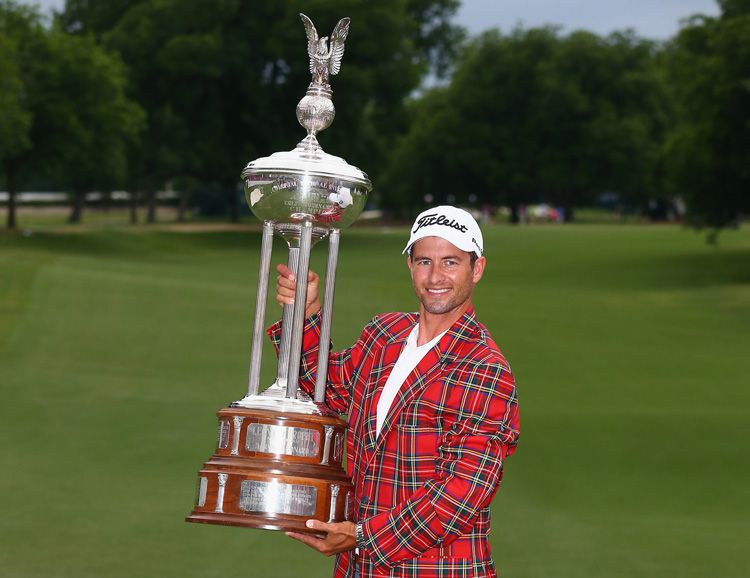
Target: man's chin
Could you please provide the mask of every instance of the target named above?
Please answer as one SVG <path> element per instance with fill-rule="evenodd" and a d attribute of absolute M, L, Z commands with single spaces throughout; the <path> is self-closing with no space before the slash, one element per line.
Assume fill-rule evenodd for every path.
<path fill-rule="evenodd" d="M 423 301 L 422 304 L 425 310 L 426 311 L 431 314 L 436 315 L 448 313 L 455 308 L 452 302 L 427 302 Z"/>

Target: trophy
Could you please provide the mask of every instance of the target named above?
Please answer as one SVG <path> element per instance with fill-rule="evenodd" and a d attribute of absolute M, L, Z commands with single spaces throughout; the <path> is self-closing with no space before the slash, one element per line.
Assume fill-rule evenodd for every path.
<path fill-rule="evenodd" d="M 308 134 L 292 151 L 280 152 L 250 162 L 242 172 L 246 200 L 254 214 L 263 222 L 261 251 L 247 396 L 218 411 L 217 451 L 200 469 L 196 505 L 186 521 L 267 529 L 312 532 L 304 526 L 308 517 L 331 523 L 348 520 L 352 486 L 342 467 L 347 423 L 323 405 L 326 381 L 332 311 L 340 232 L 353 223 L 362 211 L 372 185 L 365 173 L 338 157 L 324 153 L 315 135 L 329 126 L 335 115 L 329 78 L 339 72 L 350 21 L 348 17 L 340 20 L 329 37 L 320 38 L 310 18 L 300 13 L 307 35 L 312 81 L 296 109 L 298 120 Z M 259 395 L 259 384 L 273 235 L 281 237 L 289 245 L 288 264 L 297 279 L 294 305 L 284 305 L 276 380 Z M 298 387 L 310 252 L 315 242 L 328 237 L 328 257 L 321 315 L 320 344 L 313 400 Z"/>

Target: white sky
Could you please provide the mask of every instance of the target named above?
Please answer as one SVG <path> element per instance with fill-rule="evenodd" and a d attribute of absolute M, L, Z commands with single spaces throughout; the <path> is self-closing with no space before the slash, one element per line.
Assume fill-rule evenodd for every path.
<path fill-rule="evenodd" d="M 600 34 L 607 34 L 615 30 L 633 28 L 640 36 L 656 39 L 666 39 L 678 32 L 680 20 L 694 14 L 719 15 L 719 8 L 715 0 L 464 0 L 457 19 L 472 35 L 492 27 L 496 27 L 507 33 L 520 22 L 525 28 L 543 26 L 549 24 L 561 25 L 564 31 L 584 29 Z"/>
<path fill-rule="evenodd" d="M 519 23 L 528 28 L 552 24 L 559 25 L 566 31 L 585 29 L 601 34 L 632 27 L 640 36 L 656 39 L 665 39 L 675 34 L 679 28 L 679 20 L 696 13 L 717 15 L 719 11 L 715 0 L 463 0 L 463 5 L 458 14 L 457 23 L 465 26 L 472 35 L 495 26 L 506 33 Z M 29 3 L 37 3 L 46 8 L 62 8 L 65 0 L 37 0 Z"/>

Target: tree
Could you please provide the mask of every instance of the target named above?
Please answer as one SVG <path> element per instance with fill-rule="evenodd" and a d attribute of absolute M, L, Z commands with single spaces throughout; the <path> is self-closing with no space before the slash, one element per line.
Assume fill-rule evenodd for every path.
<path fill-rule="evenodd" d="M 6 177 L 6 183 L 9 196 L 7 210 L 7 229 L 14 229 L 16 225 L 16 188 L 15 175 L 10 166 L 14 159 L 18 157 L 29 149 L 31 145 L 29 133 L 32 117 L 25 105 L 23 94 L 23 84 L 17 64 L 17 51 L 11 39 L 5 36 L 0 36 L 0 111 L 0 157 Z"/>
<path fill-rule="evenodd" d="M 110 187 L 121 182 L 126 172 L 124 152 L 128 144 L 136 135 L 142 120 L 140 109 L 124 97 L 125 80 L 122 65 L 115 56 L 105 52 L 88 37 L 76 37 L 45 26 L 37 10 L 5 0 L 0 0 L 0 33 L 5 45 L 13 46 L 17 82 L 13 84 L 13 75 L 8 75 L 10 86 L 21 84 L 16 93 L 3 91 L 3 95 L 13 101 L 13 94 L 20 94 L 23 107 L 21 114 L 8 115 L 8 119 L 21 118 L 13 124 L 17 130 L 27 123 L 27 132 L 18 134 L 18 143 L 12 148 L 3 147 L 3 167 L 9 188 L 13 191 L 21 178 L 35 172 L 43 172 L 71 191 L 73 196 L 72 223 L 80 220 L 85 192 L 96 187 Z"/>
<path fill-rule="evenodd" d="M 593 202 L 602 191 L 615 191 L 636 206 L 649 198 L 663 196 L 663 186 L 659 173 L 663 141 L 671 115 L 670 104 L 658 61 L 658 44 L 638 38 L 631 32 L 618 32 L 603 38 L 588 32 L 574 32 L 561 40 L 545 73 L 541 87 L 544 95 L 539 105 L 546 113 L 542 129 L 544 137 L 537 150 L 540 159 L 539 188 L 545 199 L 565 209 L 566 217 L 570 217 L 574 206 Z"/>
<path fill-rule="evenodd" d="M 19 5 L 12 1 L 0 0 L 0 70 L 0 95 L 2 115 L 0 119 L 0 156 L 9 195 L 7 218 L 7 226 L 10 230 L 16 227 L 16 196 L 19 179 L 19 171 L 24 162 L 30 159 L 33 145 L 33 130 L 34 113 L 29 98 L 29 85 L 33 83 L 27 66 L 28 54 L 33 52 L 40 43 L 43 33 L 40 16 L 35 9 Z"/>
<path fill-rule="evenodd" d="M 387 174 L 386 185 L 393 205 L 404 207 L 421 203 L 428 191 L 437 201 L 509 205 L 516 220 L 518 205 L 543 200 L 565 207 L 568 218 L 575 204 L 590 202 L 600 191 L 618 190 L 633 197 L 658 187 L 654 177 L 658 164 L 661 138 L 666 122 L 666 96 L 655 60 L 656 47 L 629 34 L 615 34 L 605 38 L 579 31 L 562 38 L 554 28 L 518 30 L 506 36 L 497 31 L 486 32 L 468 45 L 458 61 L 449 87 L 429 93 L 412 104 L 412 127 L 397 149 L 396 162 Z"/>
<path fill-rule="evenodd" d="M 69 222 L 80 222 L 87 191 L 109 189 L 124 183 L 127 171 L 127 148 L 135 141 L 143 123 L 143 114 L 139 107 L 125 97 L 125 76 L 122 64 L 119 59 L 98 47 L 90 37 L 78 37 L 53 30 L 48 35 L 48 58 L 39 67 L 35 104 L 43 113 L 48 133 L 56 135 L 60 146 L 56 146 L 51 159 L 55 173 L 63 184 L 71 190 L 73 201 Z M 59 95 L 59 98 L 49 99 L 49 95 Z"/>
<path fill-rule="evenodd" d="M 332 0 L 281 2 L 267 0 L 250 3 L 233 0 L 140 0 L 133 2 L 96 3 L 83 0 L 69 0 L 60 22 L 69 32 L 94 34 L 104 45 L 118 52 L 130 69 L 130 94 L 146 109 L 148 126 L 136 156 L 139 185 L 150 199 L 152 190 L 171 178 L 184 178 L 207 185 L 216 184 L 225 191 L 231 219 L 238 219 L 238 174 L 249 159 L 292 148 L 304 136 L 293 111 L 310 81 L 304 32 L 297 13 L 303 10 L 313 18 L 321 34 L 325 36 L 341 16 L 351 16 L 352 24 L 341 74 L 334 79 L 333 87 L 338 119 L 320 138 L 325 148 L 370 172 L 379 172 L 389 156 L 389 142 L 406 127 L 403 99 L 416 88 L 431 66 L 445 67 L 460 31 L 448 22 L 458 6 L 457 0 L 383 0 L 376 5 Z"/>
<path fill-rule="evenodd" d="M 411 129 L 401 142 L 394 156 L 398 159 L 385 178 L 390 203 L 402 212 L 411 211 L 429 194 L 437 202 L 508 204 L 514 206 L 536 194 L 534 144 L 539 109 L 533 105 L 539 93 L 536 69 L 538 62 L 548 61 L 557 44 L 556 31 L 549 29 L 525 31 L 516 30 L 512 36 L 504 36 L 498 31 L 488 31 L 468 44 L 459 59 L 449 86 L 426 94 L 423 98 L 412 103 Z"/>
<path fill-rule="evenodd" d="M 686 196 L 689 221 L 694 227 L 712 230 L 708 240 L 715 240 L 719 229 L 737 223 L 741 213 L 750 211 L 750 95 L 750 3 L 746 0 L 726 0 L 719 3 L 723 12 L 719 18 L 695 17 L 688 21 L 671 44 L 667 56 L 668 68 L 679 112 L 679 121 L 670 135 L 667 148 L 667 164 L 674 192 Z"/>

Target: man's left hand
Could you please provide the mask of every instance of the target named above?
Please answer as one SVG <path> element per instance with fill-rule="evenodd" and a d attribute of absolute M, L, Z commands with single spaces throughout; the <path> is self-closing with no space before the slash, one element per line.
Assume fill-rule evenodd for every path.
<path fill-rule="evenodd" d="M 319 538 L 309 534 L 294 532 L 286 532 L 286 535 L 300 541 L 327 556 L 331 556 L 346 551 L 354 549 L 356 545 L 356 525 L 352 522 L 326 523 L 316 520 L 309 520 L 305 523 L 307 527 L 321 533 L 326 533 L 326 538 Z"/>

